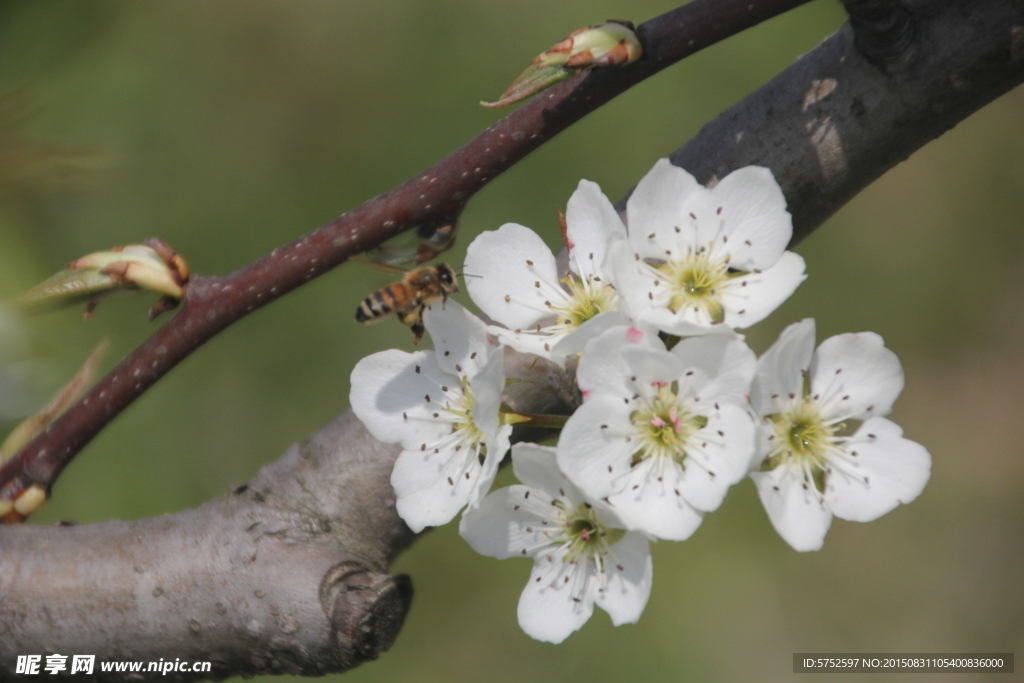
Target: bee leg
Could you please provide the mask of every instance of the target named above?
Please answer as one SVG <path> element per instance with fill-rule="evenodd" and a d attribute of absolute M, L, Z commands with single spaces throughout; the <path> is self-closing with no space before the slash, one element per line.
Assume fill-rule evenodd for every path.
<path fill-rule="evenodd" d="M 410 327 L 415 336 L 414 340 L 414 344 L 418 344 L 424 335 L 425 331 L 422 318 L 424 305 L 420 305 L 408 311 L 400 312 L 399 318 L 402 323 Z"/>

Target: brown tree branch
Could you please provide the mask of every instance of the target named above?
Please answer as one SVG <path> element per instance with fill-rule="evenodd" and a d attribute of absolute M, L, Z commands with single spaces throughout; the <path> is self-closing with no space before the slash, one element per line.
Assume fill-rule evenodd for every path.
<path fill-rule="evenodd" d="M 0 643 L 4 643 L 0 671 L 11 671 L 10 651 L 46 653 L 56 643 L 70 652 L 87 642 L 104 659 L 179 657 L 224 661 L 215 674 L 338 670 L 372 656 L 393 637 L 409 595 L 404 580 L 383 578 L 388 560 L 412 539 L 395 514 L 389 474 L 396 448 L 375 443 L 348 413 L 274 465 L 265 468 L 249 488 L 195 510 L 130 525 L 118 522 L 67 528 L 6 528 L 0 531 Z M 849 25 L 715 121 L 672 157 L 704 181 L 751 162 L 771 167 L 784 187 L 799 237 L 807 235 L 860 189 L 898 161 L 1004 91 L 1024 81 L 1024 8 L 1019 0 L 917 0 L 906 4 L 915 22 L 916 58 L 896 75 L 883 73 L 859 52 Z M 572 397 L 570 381 L 548 365 L 530 367 L 535 384 L 516 383 L 515 409 L 525 412 L 552 410 L 539 402 Z M 525 370 L 512 359 L 508 376 L 522 377 Z M 75 630 L 103 632 L 104 638 Z"/>
<path fill-rule="evenodd" d="M 504 118 L 428 170 L 229 276 L 193 278 L 180 312 L 101 381 L 51 427 L 0 468 L 0 500 L 14 500 L 27 488 L 35 484 L 48 492 L 56 478 L 82 448 L 131 403 L 182 360 L 222 330 L 252 312 L 346 261 L 417 225 L 458 215 L 467 201 L 485 185 L 548 140 L 622 92 L 686 56 L 810 0 L 697 0 L 639 25 L 637 32 L 645 50 L 642 59 L 626 67 L 586 72 L 556 86 Z M 12 513 L 8 521 L 19 521 Z"/>

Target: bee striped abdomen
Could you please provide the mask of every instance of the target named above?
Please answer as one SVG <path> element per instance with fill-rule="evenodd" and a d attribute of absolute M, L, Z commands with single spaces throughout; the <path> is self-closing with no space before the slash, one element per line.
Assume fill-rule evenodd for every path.
<path fill-rule="evenodd" d="M 356 312 L 356 319 L 359 323 L 377 319 L 385 316 L 393 312 L 402 304 L 392 291 L 393 287 L 389 286 L 377 291 L 370 295 L 361 303 Z"/>

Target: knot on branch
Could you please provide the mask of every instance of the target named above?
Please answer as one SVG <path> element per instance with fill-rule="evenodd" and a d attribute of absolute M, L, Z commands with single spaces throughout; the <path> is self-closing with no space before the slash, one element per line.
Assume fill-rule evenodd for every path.
<path fill-rule="evenodd" d="M 909 65 L 916 53 L 913 18 L 903 5 L 902 0 L 842 0 L 850 18 L 850 23 L 855 33 L 857 49 L 870 61 L 886 71 L 896 70 Z"/>
<path fill-rule="evenodd" d="M 406 575 L 389 575 L 368 570 L 357 562 L 349 561 L 335 566 L 324 575 L 319 590 L 320 603 L 331 624 L 331 638 L 343 671 L 378 658 L 380 653 L 389 649 L 395 641 L 410 607 L 413 593 L 411 579 Z"/>

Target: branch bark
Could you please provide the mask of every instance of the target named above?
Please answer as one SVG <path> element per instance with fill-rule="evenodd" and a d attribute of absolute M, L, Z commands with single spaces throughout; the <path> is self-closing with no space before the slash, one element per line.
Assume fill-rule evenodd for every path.
<path fill-rule="evenodd" d="M 376 442 L 349 411 L 304 443 L 294 446 L 277 462 L 264 468 L 251 483 L 197 509 L 133 523 L 116 521 L 85 526 L 8 526 L 0 536 L 0 640 L 3 644 L 0 671 L 14 673 L 14 654 L 96 653 L 99 659 L 155 661 L 161 658 L 212 662 L 213 677 L 291 672 L 312 675 L 345 670 L 389 647 L 400 627 L 412 593 L 409 579 L 385 574 L 389 561 L 413 536 L 395 514 L 392 495 L 385 490 L 398 449 Z"/>
<path fill-rule="evenodd" d="M 848 24 L 763 87 L 704 127 L 692 141 L 669 156 L 673 163 L 687 169 L 702 183 L 713 182 L 735 169 L 754 164 L 770 167 L 782 186 L 794 220 L 794 244 L 804 238 L 864 188 L 909 155 L 1024 80 L 1024 4 L 1019 0 L 908 0 L 902 4 L 913 22 L 914 45 L 904 51 L 914 56 L 898 70 L 883 69 L 859 52 L 856 33 Z"/>
<path fill-rule="evenodd" d="M 845 8 L 850 16 L 850 24 L 856 36 L 856 44 L 860 53 L 883 69 L 896 69 L 911 62 L 915 54 L 914 21 L 901 0 L 842 0 Z"/>
<path fill-rule="evenodd" d="M 388 562 L 413 539 L 394 512 L 389 472 L 397 449 L 375 442 L 348 412 L 266 469 L 247 487 L 195 510 L 131 524 L 114 522 L 78 527 L 0 529 L 0 667 L 12 667 L 11 653 L 96 652 L 99 659 L 182 657 L 216 661 L 215 676 L 293 672 L 314 674 L 342 670 L 373 657 L 393 640 L 411 596 L 406 579 L 386 576 Z M 806 236 L 866 185 L 921 146 L 1024 79 L 1024 6 L 1020 0 L 915 0 L 904 5 L 913 23 L 914 57 L 899 69 L 884 69 L 861 53 L 849 24 L 758 91 L 705 127 L 695 139 L 672 155 L 672 160 L 706 183 L 752 162 L 771 167 L 784 188 L 796 229 L 794 241 Z M 573 401 L 571 377 L 546 364 L 525 367 L 513 358 L 508 376 L 533 378 L 538 384 L 515 384 L 514 408 L 525 413 L 554 410 L 539 403 Z"/>

